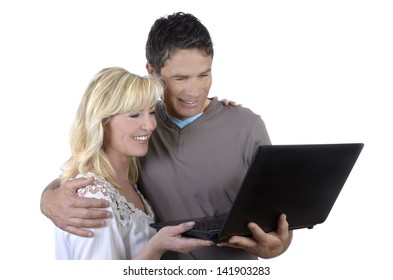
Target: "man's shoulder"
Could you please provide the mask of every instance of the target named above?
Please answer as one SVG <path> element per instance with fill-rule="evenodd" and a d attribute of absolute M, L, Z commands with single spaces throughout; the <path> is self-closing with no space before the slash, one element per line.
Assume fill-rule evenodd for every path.
<path fill-rule="evenodd" d="M 224 105 L 224 103 L 220 101 L 216 98 L 216 97 L 212 99 L 212 109 L 218 113 L 231 116 L 245 118 L 252 118 L 250 119 L 260 118 L 260 115 L 255 112 L 251 109 L 247 107 L 243 106 L 240 106 Z"/>

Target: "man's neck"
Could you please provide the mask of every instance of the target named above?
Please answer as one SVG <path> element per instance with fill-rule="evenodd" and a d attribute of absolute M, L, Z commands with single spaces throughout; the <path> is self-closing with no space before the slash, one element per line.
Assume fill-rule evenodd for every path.
<path fill-rule="evenodd" d="M 168 114 L 167 114 L 170 119 L 178 126 L 181 128 L 183 128 L 187 125 L 191 123 L 200 117 L 203 113 L 203 112 L 188 118 L 184 120 L 181 120 L 177 118 L 173 117 Z"/>
<path fill-rule="evenodd" d="M 182 120 L 176 117 L 171 116 L 167 111 L 164 102 L 164 106 L 165 112 L 170 119 L 178 126 L 181 128 L 183 128 L 187 125 L 191 123 L 197 119 L 203 114 L 206 109 L 210 104 L 212 100 L 209 98 L 207 98 L 205 103 L 204 106 L 204 111 L 195 115 Z"/>

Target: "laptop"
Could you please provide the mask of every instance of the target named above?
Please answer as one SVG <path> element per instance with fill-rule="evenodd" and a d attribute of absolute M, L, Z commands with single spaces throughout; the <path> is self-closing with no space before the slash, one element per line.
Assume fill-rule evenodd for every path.
<path fill-rule="evenodd" d="M 355 163 L 363 148 L 364 143 L 341 143 L 339 144 L 310 144 L 288 145 L 271 145 L 258 147 L 251 164 L 244 178 L 241 186 L 229 213 L 225 213 L 221 215 L 212 217 L 192 217 L 182 220 L 158 222 L 149 225 L 158 230 L 167 225 L 175 225 L 187 221 L 196 221 L 196 226 L 182 235 L 204 239 L 220 242 L 234 235 L 245 236 L 252 235 L 246 225 L 250 222 L 256 222 L 265 232 L 276 231 L 279 214 L 285 213 L 291 230 L 306 228 L 310 229 L 326 220 Z"/>

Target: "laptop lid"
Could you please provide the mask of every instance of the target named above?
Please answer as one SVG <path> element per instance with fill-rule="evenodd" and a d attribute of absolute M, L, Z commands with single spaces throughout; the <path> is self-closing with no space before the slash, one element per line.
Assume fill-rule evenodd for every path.
<path fill-rule="evenodd" d="M 259 147 L 252 164 L 247 173 L 224 226 L 219 235 L 219 239 L 222 240 L 234 235 L 246 235 L 251 234 L 246 225 L 251 221 L 257 223 L 265 232 L 274 231 L 277 227 L 277 221 L 280 214 L 286 214 L 290 229 L 310 228 L 325 221 L 329 214 L 353 167 L 363 147 L 363 143 L 350 143 L 346 144 L 323 144 L 301 145 L 275 145 Z"/>
<path fill-rule="evenodd" d="M 240 189 L 230 211 L 226 217 L 224 225 L 221 229 L 203 232 L 198 229 L 192 229 L 185 235 L 217 241 L 224 240 L 233 235 L 239 235 L 246 236 L 251 234 L 247 227 L 248 222 L 255 222 L 266 232 L 275 231 L 280 213 L 286 213 L 290 229 L 310 228 L 325 221 L 329 214 L 357 159 L 363 147 L 363 143 L 348 143 L 344 144 L 314 144 L 292 145 L 277 145 L 261 146 L 257 149 L 252 163 L 245 176 Z M 196 219 L 191 218 L 187 221 L 194 220 L 200 221 L 201 217 Z M 174 225 L 177 221 L 172 221 L 167 224 Z M 156 229 L 166 225 L 160 224 Z"/>

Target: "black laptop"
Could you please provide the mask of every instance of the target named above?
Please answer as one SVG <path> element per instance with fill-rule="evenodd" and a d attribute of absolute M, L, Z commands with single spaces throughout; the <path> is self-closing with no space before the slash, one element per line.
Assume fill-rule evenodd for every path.
<path fill-rule="evenodd" d="M 206 239 L 216 242 L 222 241 L 234 235 L 247 236 L 252 235 L 247 227 L 247 222 L 255 222 L 266 232 L 274 231 L 277 227 L 278 216 L 285 212 L 290 229 L 310 228 L 325 221 L 329 214 L 355 163 L 364 145 L 363 143 L 345 143 L 341 144 L 312 144 L 290 145 L 278 145 L 260 146 L 257 150 L 253 160 L 244 178 L 240 189 L 229 213 L 213 217 L 192 217 L 182 220 L 158 222 L 150 225 L 158 230 L 167 225 L 175 225 L 185 221 L 196 221 L 195 227 L 184 234 L 185 236 Z"/>

